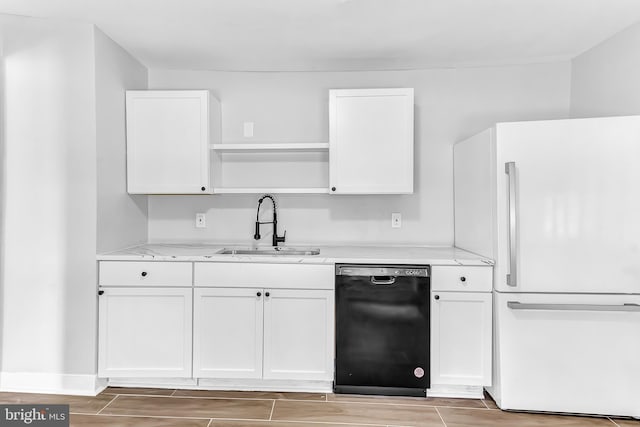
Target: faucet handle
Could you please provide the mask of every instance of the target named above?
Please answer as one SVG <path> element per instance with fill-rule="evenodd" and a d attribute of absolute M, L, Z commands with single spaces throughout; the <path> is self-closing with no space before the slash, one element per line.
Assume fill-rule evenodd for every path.
<path fill-rule="evenodd" d="M 286 238 L 286 231 L 285 229 L 283 236 L 277 236 L 276 234 L 275 239 L 276 243 L 284 243 Z"/>

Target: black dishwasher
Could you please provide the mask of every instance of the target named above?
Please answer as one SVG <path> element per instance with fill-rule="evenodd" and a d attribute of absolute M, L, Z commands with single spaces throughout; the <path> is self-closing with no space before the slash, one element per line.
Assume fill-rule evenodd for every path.
<path fill-rule="evenodd" d="M 336 393 L 426 396 L 426 390 L 429 386 L 430 288 L 429 265 L 368 265 L 336 264 L 336 362 L 334 389 Z"/>

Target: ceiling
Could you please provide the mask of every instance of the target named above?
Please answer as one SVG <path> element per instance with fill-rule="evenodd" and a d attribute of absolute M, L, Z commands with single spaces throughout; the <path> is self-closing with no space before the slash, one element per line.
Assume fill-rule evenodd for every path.
<path fill-rule="evenodd" d="M 356 70 L 373 70 L 498 65 L 564 60 L 575 56 L 640 20 L 640 0 L 0 0 L 0 13 L 63 19 L 93 23 L 150 68 L 265 71 Z"/>

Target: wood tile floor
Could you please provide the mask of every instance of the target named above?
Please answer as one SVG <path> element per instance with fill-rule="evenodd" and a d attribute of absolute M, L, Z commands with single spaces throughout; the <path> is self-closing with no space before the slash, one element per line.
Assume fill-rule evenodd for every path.
<path fill-rule="evenodd" d="M 463 399 L 370 397 L 313 393 L 244 392 L 120 388 L 110 387 L 95 397 L 10 393 L 0 393 L 0 403 L 65 403 L 70 405 L 71 426 L 91 426 L 218 427 L 361 427 L 365 426 L 488 427 L 640 427 L 640 421 L 616 419 L 506 412 L 499 410 L 490 398 L 482 400 Z"/>

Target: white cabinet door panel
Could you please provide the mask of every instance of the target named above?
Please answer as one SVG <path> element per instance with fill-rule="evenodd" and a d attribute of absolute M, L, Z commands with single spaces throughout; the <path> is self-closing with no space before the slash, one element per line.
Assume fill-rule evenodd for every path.
<path fill-rule="evenodd" d="M 332 291 L 318 290 L 278 290 L 265 290 L 271 295 L 264 300 L 264 379 L 313 380 L 331 380 L 333 376 L 334 314 L 334 295 Z"/>
<path fill-rule="evenodd" d="M 188 91 L 126 91 L 127 138 L 127 172 L 128 192 L 132 194 L 211 194 L 209 154 L 209 105 L 210 99 L 209 92 L 205 90 L 192 90 Z"/>
<path fill-rule="evenodd" d="M 263 289 L 229 288 L 195 288 L 194 293 L 194 378 L 262 378 L 263 303 Z"/>
<path fill-rule="evenodd" d="M 431 385 L 491 385 L 492 306 L 492 293 L 443 292 L 433 291 L 432 295 L 431 310 Z"/>
<path fill-rule="evenodd" d="M 186 378 L 191 377 L 192 355 L 192 290 L 180 288 L 105 288 L 99 299 L 99 364 L 98 373 L 100 377 L 161 377 Z"/>
<path fill-rule="evenodd" d="M 413 89 L 404 88 L 400 89 L 374 89 L 330 90 L 330 194 L 372 194 L 413 193 Z"/>

